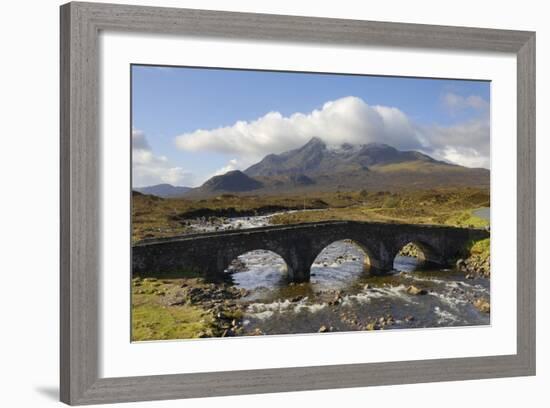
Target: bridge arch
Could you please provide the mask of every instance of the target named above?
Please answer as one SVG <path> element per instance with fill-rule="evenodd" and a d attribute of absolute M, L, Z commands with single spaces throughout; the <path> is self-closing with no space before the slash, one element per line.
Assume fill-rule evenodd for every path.
<path fill-rule="evenodd" d="M 253 289 L 260 286 L 276 286 L 287 279 L 289 265 L 282 256 L 270 250 L 260 249 L 244 252 L 232 260 L 224 270 L 224 273 L 231 276 L 233 283 L 248 289 Z M 263 266 L 267 264 L 271 266 L 267 271 Z M 262 270 L 263 274 L 258 274 L 258 269 Z"/>
<path fill-rule="evenodd" d="M 237 259 L 241 256 L 259 251 L 264 251 L 275 255 L 283 261 L 285 266 L 285 273 L 291 275 L 293 271 L 293 264 L 288 252 L 287 248 L 277 242 L 263 242 L 259 239 L 258 242 L 238 243 L 240 244 L 229 248 L 224 248 L 223 251 L 219 251 L 217 255 L 213 255 L 213 257 L 218 259 L 218 264 L 217 271 L 223 271 L 224 278 L 226 271 L 233 261 Z M 218 276 L 218 280 L 222 277 Z"/>
<path fill-rule="evenodd" d="M 416 257 L 419 261 L 414 269 L 427 266 L 445 265 L 444 255 L 438 248 L 437 243 L 430 242 L 430 239 L 420 239 L 416 237 L 398 237 L 396 240 L 394 249 L 393 258 L 394 265 L 397 256 L 404 250 L 410 252 L 406 255 L 409 256 Z"/>
<path fill-rule="evenodd" d="M 367 246 L 351 238 L 342 238 L 340 239 L 336 239 L 330 242 L 320 249 L 317 250 L 317 253 L 310 267 L 315 263 L 325 263 L 323 257 L 323 253 L 327 252 L 331 246 L 337 245 L 339 243 L 344 243 L 349 245 L 353 245 L 359 249 L 363 256 L 363 260 L 359 259 L 358 261 L 362 262 L 363 270 L 366 271 L 370 270 L 371 268 L 373 256 L 372 251 L 369 250 Z"/>

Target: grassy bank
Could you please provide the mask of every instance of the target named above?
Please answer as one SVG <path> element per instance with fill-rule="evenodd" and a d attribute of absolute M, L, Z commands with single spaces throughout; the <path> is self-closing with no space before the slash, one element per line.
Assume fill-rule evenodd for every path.
<path fill-rule="evenodd" d="M 465 250 L 465 259 L 462 259 L 457 262 L 457 268 L 466 274 L 466 278 L 473 279 L 477 276 L 488 278 L 491 276 L 490 255 L 490 238 L 471 242 Z"/>
<path fill-rule="evenodd" d="M 488 238 L 473 243 L 472 247 L 470 249 L 470 254 L 473 255 L 477 255 L 481 257 L 488 257 L 490 252 L 490 238 Z"/>
<path fill-rule="evenodd" d="M 480 264 L 488 263 L 490 259 L 490 238 L 489 238 L 473 242 L 472 242 L 468 252 L 469 258 L 472 262 Z M 487 264 L 487 269 L 489 266 Z"/>
<path fill-rule="evenodd" d="M 468 189 L 460 190 L 434 190 L 415 192 L 373 194 L 368 196 L 359 204 L 341 208 L 330 208 L 321 210 L 277 215 L 272 218 L 273 224 L 291 224 L 295 223 L 334 220 L 374 221 L 387 222 L 425 224 L 439 224 L 463 227 L 475 227 L 479 228 L 489 226 L 487 221 L 474 215 L 473 211 L 480 207 L 489 205 L 489 195 L 481 190 Z"/>
<path fill-rule="evenodd" d="M 243 306 L 238 300 L 248 293 L 244 290 L 225 283 L 214 284 L 205 282 L 202 278 L 191 277 L 159 279 L 155 278 L 141 278 L 137 277 L 132 280 L 132 341 L 182 339 L 235 336 L 242 334 L 242 322 Z"/>
<path fill-rule="evenodd" d="M 132 280 L 132 341 L 192 338 L 198 337 L 200 333 L 205 333 L 211 331 L 213 322 L 211 317 L 202 308 L 186 304 L 175 305 L 175 300 L 181 293 L 181 279 L 158 280 L 153 278 L 141 279 Z"/>

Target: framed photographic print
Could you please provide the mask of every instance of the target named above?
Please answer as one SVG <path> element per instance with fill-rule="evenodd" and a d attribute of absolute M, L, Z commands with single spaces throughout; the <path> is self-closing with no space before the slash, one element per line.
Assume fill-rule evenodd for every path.
<path fill-rule="evenodd" d="M 535 144 L 535 34 L 528 32 L 71 2 L 61 7 L 61 397 L 69 405 L 274 392 L 527 375 L 535 374 Z"/>

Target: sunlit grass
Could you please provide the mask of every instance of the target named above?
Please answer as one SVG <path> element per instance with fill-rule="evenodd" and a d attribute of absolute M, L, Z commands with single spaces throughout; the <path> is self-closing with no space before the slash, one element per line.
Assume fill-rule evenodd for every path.
<path fill-rule="evenodd" d="M 447 219 L 445 223 L 449 225 L 464 227 L 477 228 L 481 228 L 485 227 L 489 225 L 488 221 L 482 218 L 475 216 L 473 213 L 474 210 L 467 210 L 463 211 L 459 211 L 452 215 Z"/>
<path fill-rule="evenodd" d="M 207 333 L 211 330 L 212 317 L 201 308 L 189 305 L 169 305 L 171 296 L 175 296 L 180 287 L 181 280 L 159 280 L 151 278 L 142 279 L 136 278 L 132 281 L 132 341 L 177 339 L 196 338 L 200 332 Z"/>
<path fill-rule="evenodd" d="M 490 238 L 489 238 L 477 241 L 472 245 L 470 249 L 470 253 L 473 255 L 478 255 L 482 257 L 486 257 L 489 256 L 490 250 Z"/>

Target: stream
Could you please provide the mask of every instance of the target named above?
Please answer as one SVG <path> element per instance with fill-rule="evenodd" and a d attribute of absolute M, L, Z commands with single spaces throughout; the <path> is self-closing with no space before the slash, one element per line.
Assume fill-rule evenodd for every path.
<path fill-rule="evenodd" d="M 282 258 L 273 252 L 262 250 L 252 251 L 242 255 L 227 269 L 235 286 L 249 290 L 249 295 L 239 300 L 245 305 L 243 321 L 244 334 L 279 334 L 363 330 L 375 321 L 378 328 L 389 329 L 485 325 L 490 324 L 490 315 L 479 311 L 471 304 L 478 298 L 490 299 L 490 281 L 484 278 L 466 279 L 464 274 L 453 269 L 424 269 L 417 258 L 397 255 L 392 273 L 385 276 L 370 276 L 364 266 L 365 253 L 351 241 L 336 241 L 324 249 L 312 265 L 310 283 L 288 284 L 285 275 L 286 265 Z M 217 225 L 217 230 L 250 228 L 268 225 L 272 214 L 254 217 L 227 218 Z M 411 294 L 407 289 L 411 286 L 426 290 L 423 295 Z M 209 230 L 204 226 L 195 228 L 202 231 Z"/>

